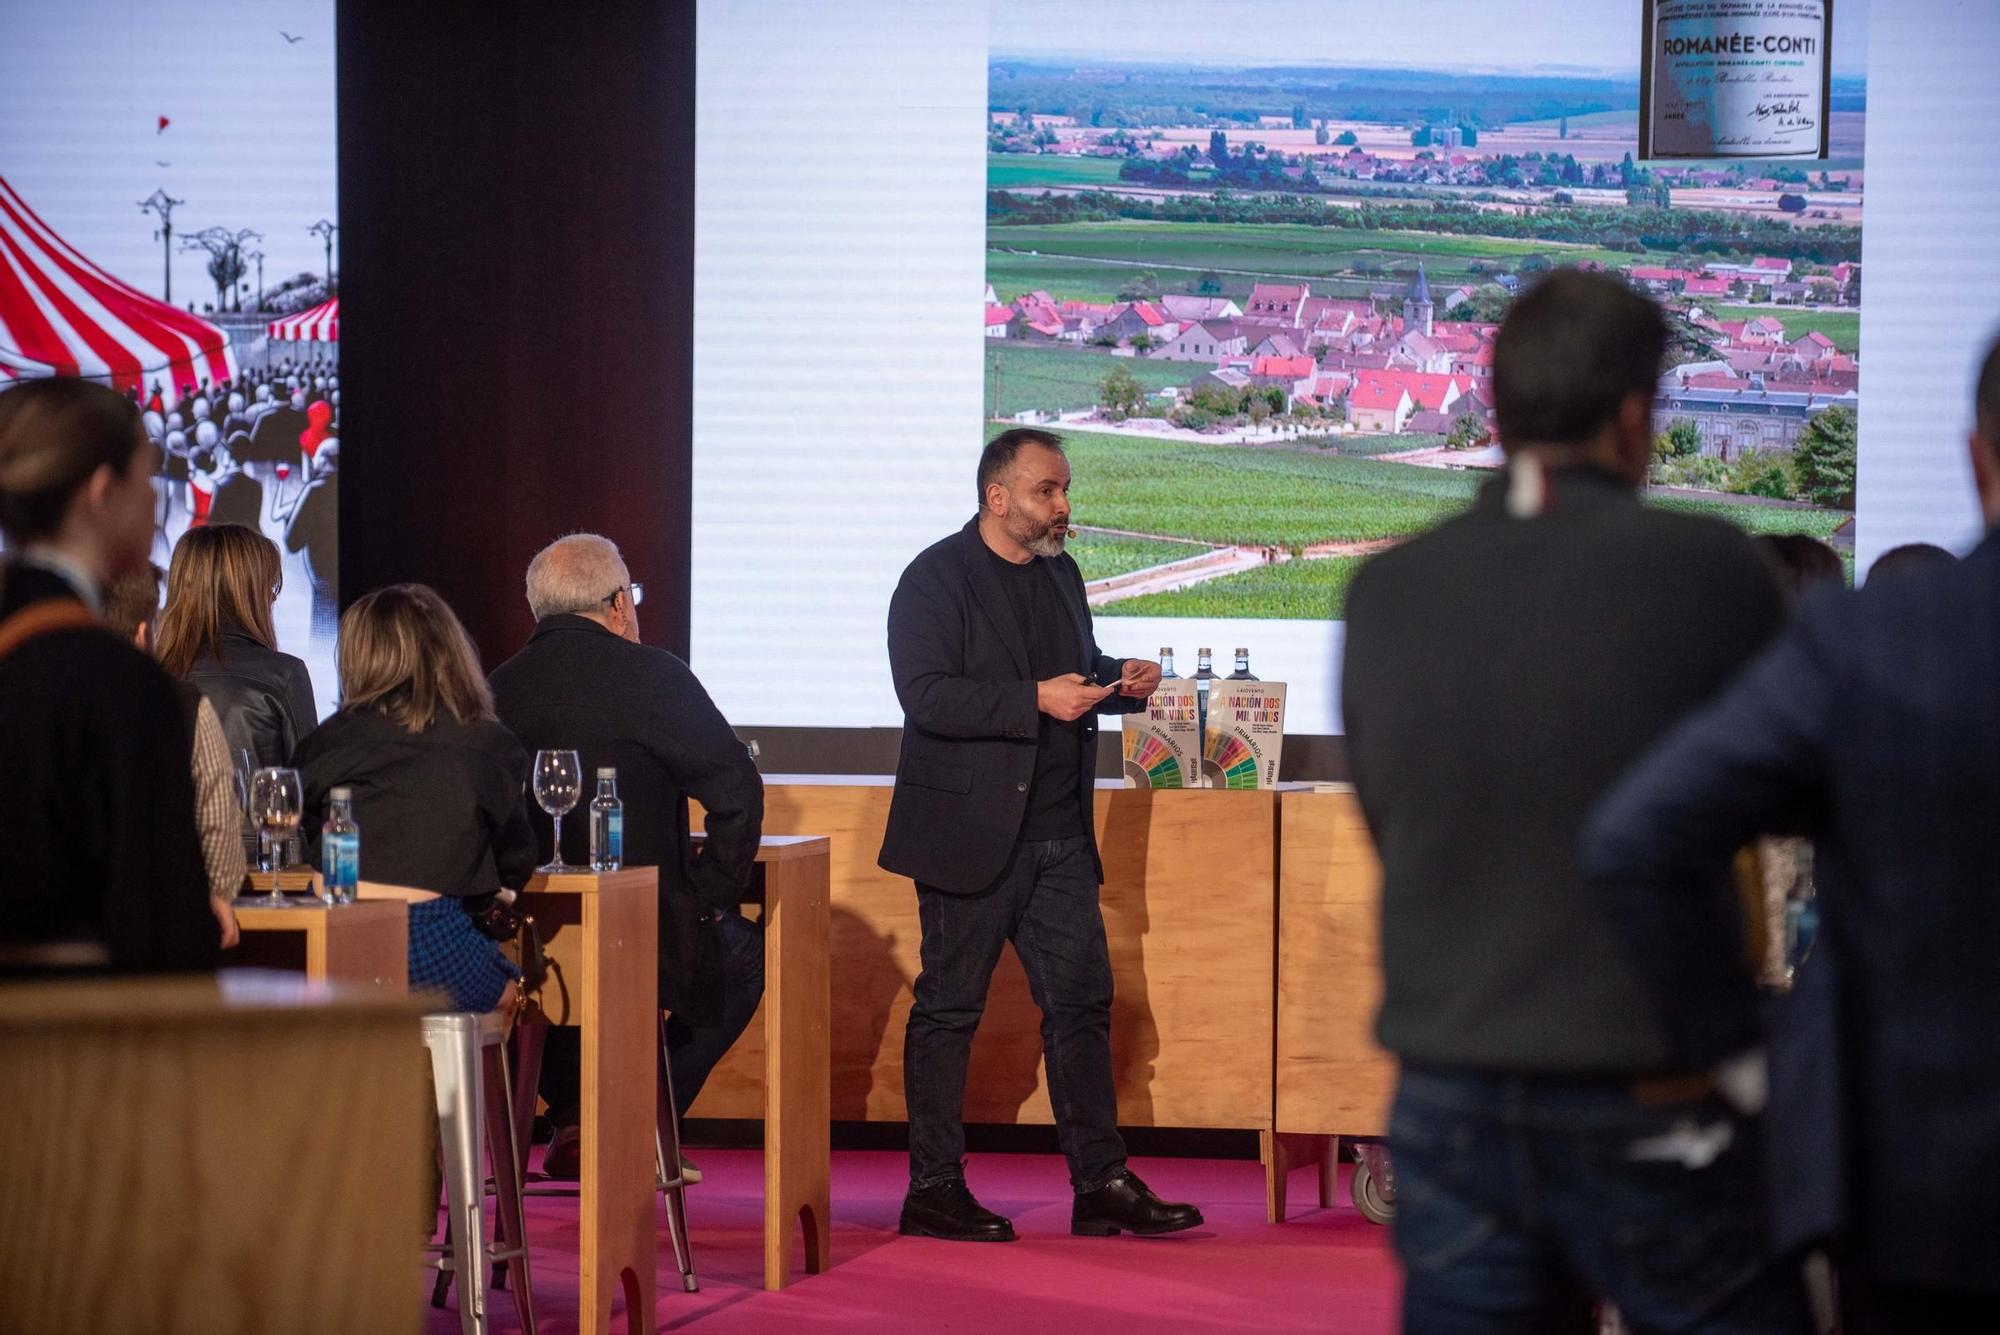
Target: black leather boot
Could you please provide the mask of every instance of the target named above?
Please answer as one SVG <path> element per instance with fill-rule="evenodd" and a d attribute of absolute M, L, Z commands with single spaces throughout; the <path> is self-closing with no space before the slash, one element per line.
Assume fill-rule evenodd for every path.
<path fill-rule="evenodd" d="M 1144 1182 L 1126 1169 L 1096 1190 L 1076 1194 L 1072 1217 L 1072 1234 L 1080 1236 L 1112 1236 L 1122 1231 L 1144 1236 L 1178 1232 L 1204 1223 L 1202 1213 L 1193 1205 L 1162 1202 Z"/>
<path fill-rule="evenodd" d="M 952 1178 L 922 1188 L 912 1187 L 906 1195 L 899 1222 L 899 1233 L 910 1236 L 926 1236 L 955 1241 L 1013 1241 L 1016 1237 L 1010 1220 L 982 1208 L 962 1179 Z"/>

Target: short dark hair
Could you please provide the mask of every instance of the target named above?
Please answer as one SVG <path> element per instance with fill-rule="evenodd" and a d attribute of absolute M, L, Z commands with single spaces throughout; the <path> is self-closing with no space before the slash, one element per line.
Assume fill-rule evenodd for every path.
<path fill-rule="evenodd" d="M 53 377 L 29 381 L 0 394 L 0 530 L 12 541 L 23 544 L 55 535 L 73 498 L 105 464 L 122 479 L 145 437 L 138 407 L 112 388 L 71 377 Z"/>
<path fill-rule="evenodd" d="M 1834 549 L 1824 542 L 1803 534 L 1763 534 L 1753 540 L 1773 565 L 1789 598 L 1794 600 L 1812 588 L 1824 583 L 1843 583 L 1844 577 L 1843 564 Z"/>
<path fill-rule="evenodd" d="M 1895 579 L 1924 569 L 1956 563 L 1957 557 L 1946 548 L 1927 542 L 1911 542 L 1894 547 L 1879 555 L 1868 570 L 1867 581 L 1871 584 L 1884 578 Z"/>
<path fill-rule="evenodd" d="M 161 589 L 166 573 L 156 564 L 149 561 L 113 582 L 108 589 L 101 621 L 125 639 L 132 639 L 141 626 L 153 626 L 160 611 Z"/>
<path fill-rule="evenodd" d="M 977 471 L 978 503 L 981 509 L 985 506 L 987 486 L 1001 479 L 1014 464 L 1022 448 L 1028 445 L 1036 445 L 1064 454 L 1064 443 L 1060 436 L 1051 432 L 1030 428 L 1013 428 L 999 434 L 987 443 L 982 452 Z"/>
<path fill-rule="evenodd" d="M 1975 415 L 1976 429 L 1996 458 L 2000 460 L 2000 339 L 1996 339 L 1983 360 L 1976 385 L 1975 396 Z"/>
<path fill-rule="evenodd" d="M 1495 337 L 1493 383 L 1496 421 L 1504 450 L 1537 445 L 1580 445 L 1589 441 L 1614 421 L 1625 398 L 1636 391 L 1651 396 L 1657 386 L 1667 341 L 1667 326 L 1658 306 L 1617 279 L 1560 268 L 1514 302 Z"/>

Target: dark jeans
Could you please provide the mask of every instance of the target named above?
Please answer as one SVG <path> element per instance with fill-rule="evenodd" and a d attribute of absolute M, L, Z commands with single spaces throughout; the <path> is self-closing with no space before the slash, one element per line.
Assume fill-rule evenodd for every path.
<path fill-rule="evenodd" d="M 1395 1243 L 1405 1269 L 1404 1330 L 1408 1335 L 1534 1335 L 1569 1327 L 1579 1291 L 1614 1302 L 1634 1335 L 1683 1331 L 1783 1335 L 1812 1330 L 1799 1263 L 1773 1258 L 1764 1199 L 1761 1127 L 1714 1097 L 1641 1104 L 1623 1081 L 1450 1073 L 1406 1068 L 1398 1089 L 1390 1129 L 1397 1200 Z"/>
<path fill-rule="evenodd" d="M 1012 941 L 1043 1019 L 1041 1028 L 1051 1103 L 1073 1186 L 1079 1191 L 1096 1189 L 1123 1167 L 1127 1156 L 1116 1126 L 1116 1103 L 1110 1053 L 1110 1012 L 1113 988 L 1091 839 L 1080 837 L 1020 843 L 996 883 L 975 895 L 956 894 L 918 884 L 922 964 L 906 1029 L 904 1069 L 913 1186 L 961 1176 L 964 1151 L 963 1098 L 970 1047 L 985 1006 L 990 980 L 1005 941 Z"/>
<path fill-rule="evenodd" d="M 669 1067 L 673 1082 L 677 1115 L 685 1116 L 711 1072 L 748 1025 L 757 1008 L 764 990 L 764 940 L 761 928 L 733 910 L 725 913 L 714 926 L 721 939 L 724 974 L 724 1011 L 721 1023 L 714 1026 L 692 1026 L 670 1017 L 667 1028 Z M 580 1114 L 580 1031 L 569 1025 L 548 1030 L 539 1091 L 548 1104 L 548 1120 L 557 1127 L 577 1124 Z"/>

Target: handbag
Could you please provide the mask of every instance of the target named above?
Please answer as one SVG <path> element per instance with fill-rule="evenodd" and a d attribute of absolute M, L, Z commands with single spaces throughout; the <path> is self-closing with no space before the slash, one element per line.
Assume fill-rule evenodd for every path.
<path fill-rule="evenodd" d="M 484 909 L 468 915 L 481 934 L 496 942 L 518 944 L 523 989 L 530 993 L 538 991 L 547 979 L 547 961 L 535 919 L 519 906 L 517 892 L 502 888 Z"/>

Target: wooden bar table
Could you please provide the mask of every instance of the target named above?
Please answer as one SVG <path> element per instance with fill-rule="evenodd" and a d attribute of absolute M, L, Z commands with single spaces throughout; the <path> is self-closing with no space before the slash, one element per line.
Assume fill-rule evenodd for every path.
<path fill-rule="evenodd" d="M 610 873 L 583 872 L 535 876 L 521 896 L 522 907 L 536 918 L 550 970 L 540 1001 L 549 1022 L 581 1028 L 581 1165 L 579 1187 L 579 1330 L 591 1335 L 609 1331 L 614 1300 L 623 1289 L 628 1331 L 655 1329 L 657 1238 L 655 1227 L 658 906 L 656 868 L 630 868 Z"/>
<path fill-rule="evenodd" d="M 763 869 L 762 901 L 765 951 L 765 993 L 762 1005 L 765 1048 L 765 1230 L 765 1290 L 779 1290 L 790 1281 L 791 1227 L 795 1219 L 803 1229 L 806 1274 L 821 1274 L 829 1264 L 830 1088 L 829 838 L 822 836 L 764 836 L 756 858 Z"/>
<path fill-rule="evenodd" d="M 408 991 L 408 905 L 398 900 L 365 900 L 333 906 L 313 899 L 293 900 L 281 908 L 265 906 L 254 896 L 236 900 L 233 907 L 244 938 L 237 949 L 224 955 L 224 967 L 297 968 L 298 946 L 303 945 L 303 971 L 310 980 L 371 984 L 400 994 Z"/>

